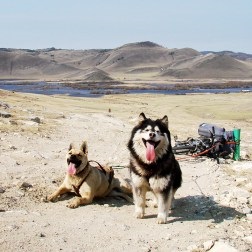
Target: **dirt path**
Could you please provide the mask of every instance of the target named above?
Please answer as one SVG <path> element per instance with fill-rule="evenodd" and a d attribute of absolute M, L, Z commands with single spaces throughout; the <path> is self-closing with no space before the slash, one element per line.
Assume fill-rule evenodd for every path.
<path fill-rule="evenodd" d="M 115 169 L 121 176 L 128 177 L 128 171 L 125 167 L 128 163 L 128 154 L 126 146 L 130 131 L 134 124 L 133 120 L 137 113 L 133 115 L 132 111 L 143 109 L 145 105 L 140 102 L 131 111 L 121 107 L 123 111 L 121 116 L 117 115 L 115 106 L 104 99 L 102 106 L 107 112 L 101 112 L 101 108 L 86 101 L 85 105 L 82 104 L 83 100 L 27 95 L 19 95 L 2 92 L 3 98 L 2 103 L 8 104 L 9 108 L 4 110 L 11 113 L 11 118 L 1 118 L 0 125 L 1 129 L 0 136 L 1 143 L 0 150 L 0 251 L 7 251 L 191 251 L 250 251 L 252 243 L 251 228 L 251 211 L 252 205 L 251 190 L 252 174 L 251 170 L 252 162 L 248 160 L 236 162 L 228 160 L 218 165 L 216 161 L 205 158 L 180 160 L 181 167 L 183 172 L 183 184 L 176 197 L 176 207 L 171 214 L 167 224 L 158 225 L 156 221 L 157 209 L 150 207 L 146 208 L 146 218 L 140 220 L 133 217 L 134 206 L 121 199 L 114 199 L 110 198 L 96 200 L 93 204 L 69 210 L 66 206 L 69 196 L 56 203 L 43 203 L 43 198 L 54 190 L 63 178 L 65 171 L 65 155 L 70 142 L 80 143 L 83 139 L 87 140 L 89 147 L 89 158 L 100 162 L 122 167 Z M 112 107 L 112 113 L 109 113 L 106 106 Z M 150 111 L 151 116 L 156 110 L 152 107 Z M 128 100 L 134 104 L 134 98 Z M 246 149 L 251 147 L 247 142 Z M 249 130 L 243 129 L 247 135 Z"/>

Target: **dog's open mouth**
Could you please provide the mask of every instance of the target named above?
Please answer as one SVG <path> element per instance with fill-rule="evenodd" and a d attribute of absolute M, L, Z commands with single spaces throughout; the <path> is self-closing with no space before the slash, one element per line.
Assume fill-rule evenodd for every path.
<path fill-rule="evenodd" d="M 156 148 L 160 142 L 161 141 L 154 142 L 156 141 L 142 139 L 144 143 L 144 144 L 146 147 L 146 149 L 148 144 L 155 146 L 153 147 Z"/>
<path fill-rule="evenodd" d="M 77 172 L 77 168 L 80 166 L 81 162 L 80 160 L 71 160 L 71 158 L 70 158 L 68 159 L 67 160 L 68 168 L 67 170 L 70 175 L 75 175 Z"/>
<path fill-rule="evenodd" d="M 152 162 L 154 161 L 156 156 L 155 152 L 155 148 L 157 147 L 160 142 L 161 141 L 154 142 L 156 141 L 142 139 L 144 144 L 146 148 L 146 158 L 147 160 Z"/>

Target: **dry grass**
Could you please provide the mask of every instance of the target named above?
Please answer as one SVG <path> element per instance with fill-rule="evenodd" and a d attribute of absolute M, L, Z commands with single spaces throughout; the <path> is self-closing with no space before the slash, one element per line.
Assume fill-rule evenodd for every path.
<path fill-rule="evenodd" d="M 75 114 L 75 111 L 82 114 L 89 113 L 100 113 L 121 118 L 130 121 L 138 116 L 141 111 L 145 112 L 147 116 L 157 118 L 168 114 L 171 130 L 176 134 L 188 134 L 188 129 L 193 127 L 196 130 L 199 124 L 203 122 L 210 122 L 218 124 L 226 124 L 230 127 L 239 126 L 240 128 L 244 124 L 250 123 L 252 119 L 252 93 L 227 94 L 181 95 L 157 95 L 153 94 L 131 95 L 114 95 L 104 96 L 100 98 L 86 98 L 62 96 L 49 96 L 29 94 L 25 94 L 2 91 L 1 96 L 4 102 L 9 104 L 10 107 L 9 112 L 13 115 L 9 120 L 2 118 L 0 120 L 2 132 L 7 131 L 20 131 L 20 127 L 24 131 L 45 132 L 56 128 L 58 123 L 57 119 Z M 31 117 L 40 117 L 42 122 L 35 127 L 23 123 L 29 121 Z M 187 122 L 186 128 L 185 121 Z"/>
<path fill-rule="evenodd" d="M 205 96 L 205 99 L 202 100 L 200 96 L 197 100 L 196 104 L 191 104 L 187 107 L 187 111 L 190 113 L 198 116 L 205 119 L 220 120 L 230 120 L 237 121 L 235 120 L 251 122 L 252 118 L 252 112 L 251 107 L 252 105 L 251 94 L 238 94 L 234 95 L 229 94 L 225 95 L 213 95 Z"/>

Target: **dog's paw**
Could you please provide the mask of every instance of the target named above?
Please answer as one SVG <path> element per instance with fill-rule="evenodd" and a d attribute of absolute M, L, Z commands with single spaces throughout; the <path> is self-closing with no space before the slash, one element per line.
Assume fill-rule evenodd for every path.
<path fill-rule="evenodd" d="M 139 219 L 145 218 L 144 217 L 144 213 L 140 212 L 135 212 L 134 216 Z"/>
<path fill-rule="evenodd" d="M 160 213 L 159 213 L 157 217 L 157 223 L 160 224 L 166 224 L 166 218 L 167 220 L 166 214 Z"/>
<path fill-rule="evenodd" d="M 67 204 L 68 209 L 69 208 L 74 209 L 78 207 L 79 207 L 80 204 L 78 204 L 80 203 L 75 200 L 72 201 Z"/>
<path fill-rule="evenodd" d="M 166 220 L 162 218 L 157 218 L 157 223 L 160 224 L 166 224 Z"/>
<path fill-rule="evenodd" d="M 68 208 L 74 209 L 78 207 L 76 204 L 70 203 L 66 205 Z"/>
<path fill-rule="evenodd" d="M 135 205 L 135 214 L 134 214 L 136 218 L 140 219 L 144 218 L 145 210 L 143 207 Z"/>
<path fill-rule="evenodd" d="M 58 197 L 56 197 L 53 195 L 48 195 L 50 196 L 46 196 L 45 201 L 46 202 L 55 202 L 57 198 Z"/>

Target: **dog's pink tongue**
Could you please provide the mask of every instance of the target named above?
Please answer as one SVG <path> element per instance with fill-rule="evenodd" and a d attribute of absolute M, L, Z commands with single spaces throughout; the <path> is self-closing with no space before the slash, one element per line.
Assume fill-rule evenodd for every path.
<path fill-rule="evenodd" d="M 76 172 L 75 164 L 71 163 L 70 163 L 67 170 L 70 175 L 74 175 Z"/>
<path fill-rule="evenodd" d="M 154 144 L 152 144 L 148 142 L 146 142 L 146 148 L 147 146 L 146 153 L 146 158 L 147 160 L 152 162 L 153 161 L 155 160 L 155 155 Z"/>

